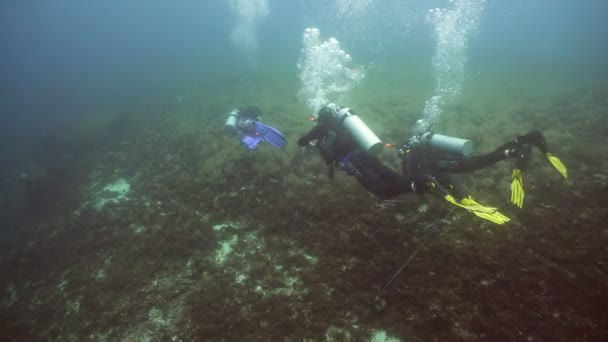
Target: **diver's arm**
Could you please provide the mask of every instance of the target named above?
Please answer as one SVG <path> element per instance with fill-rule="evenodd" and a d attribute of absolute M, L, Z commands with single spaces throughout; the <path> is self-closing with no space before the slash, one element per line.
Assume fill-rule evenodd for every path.
<path fill-rule="evenodd" d="M 321 138 L 325 133 L 326 135 L 327 128 L 320 126 L 315 126 L 305 135 L 300 138 L 297 143 L 299 147 L 303 147 L 307 145 L 312 141 Z"/>

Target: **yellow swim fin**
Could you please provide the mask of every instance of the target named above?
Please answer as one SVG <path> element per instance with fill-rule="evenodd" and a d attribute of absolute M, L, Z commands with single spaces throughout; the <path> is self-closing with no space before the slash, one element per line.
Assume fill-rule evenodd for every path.
<path fill-rule="evenodd" d="M 563 177 L 567 179 L 568 173 L 567 168 L 562 162 L 559 158 L 553 155 L 549 152 L 548 151 L 545 155 L 548 160 L 553 166 Z"/>
<path fill-rule="evenodd" d="M 484 206 L 475 201 L 471 196 L 464 198 L 459 201 L 455 199 L 452 195 L 448 194 L 444 198 L 449 202 L 470 212 L 479 217 L 490 221 L 497 224 L 503 224 L 510 221 L 510 219 L 504 215 L 498 212 L 497 208 Z"/>
<path fill-rule="evenodd" d="M 468 197 L 461 200 L 460 202 L 485 208 L 485 210 L 481 211 L 477 210 L 477 211 L 473 210 L 472 213 L 479 217 L 490 221 L 497 224 L 503 224 L 510 221 L 509 218 L 498 211 L 497 208 L 487 207 L 480 204 L 473 199 L 472 196 L 468 196 Z"/>
<path fill-rule="evenodd" d="M 458 200 L 442 185 L 433 178 L 431 178 L 428 183 L 431 191 L 438 195 L 442 197 L 448 202 L 456 206 L 472 211 L 486 212 L 491 213 L 497 210 L 498 208 L 486 207 L 474 201 L 470 196 L 464 199 Z"/>
<path fill-rule="evenodd" d="M 501 225 L 510 221 L 508 217 L 497 211 L 493 212 L 495 213 L 491 213 L 477 212 L 473 211 L 473 215 L 474 214 L 479 217 L 490 221 L 497 224 Z"/>
<path fill-rule="evenodd" d="M 525 195 L 523 187 L 523 173 L 521 169 L 515 168 L 512 173 L 512 177 L 511 190 L 512 191 L 511 202 L 517 206 L 517 207 L 522 208 Z"/>
<path fill-rule="evenodd" d="M 449 202 L 457 206 L 465 209 L 469 211 L 480 212 L 491 213 L 495 212 L 498 208 L 484 206 L 474 201 L 470 196 L 459 201 L 454 198 L 451 194 L 447 194 L 444 198 Z"/>

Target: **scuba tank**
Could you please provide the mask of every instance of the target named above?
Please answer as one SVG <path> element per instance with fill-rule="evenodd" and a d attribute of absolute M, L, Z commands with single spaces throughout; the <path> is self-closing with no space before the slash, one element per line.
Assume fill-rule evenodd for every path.
<path fill-rule="evenodd" d="M 237 123 L 238 119 L 239 111 L 235 109 L 229 113 L 227 120 L 226 118 L 225 127 L 228 129 L 233 131 L 237 129 Z"/>
<path fill-rule="evenodd" d="M 334 112 L 336 117 L 340 123 L 349 133 L 363 150 L 373 155 L 379 154 L 382 150 L 384 145 L 371 129 L 356 115 L 348 108 L 344 107 Z"/>
<path fill-rule="evenodd" d="M 417 151 L 421 148 L 427 148 L 432 151 L 446 154 L 454 156 L 469 157 L 473 151 L 473 144 L 470 140 L 452 137 L 444 135 L 429 132 L 411 137 L 399 150 L 400 157 L 404 159 L 413 151 Z"/>
<path fill-rule="evenodd" d="M 445 152 L 466 157 L 470 156 L 473 151 L 473 144 L 471 140 L 452 137 L 440 134 L 428 132 L 420 136 L 421 143 L 425 144 L 429 146 L 433 149 L 439 151 Z"/>

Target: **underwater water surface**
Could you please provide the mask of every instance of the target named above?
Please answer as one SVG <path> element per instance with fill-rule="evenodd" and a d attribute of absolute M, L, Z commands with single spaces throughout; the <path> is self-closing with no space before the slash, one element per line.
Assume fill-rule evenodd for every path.
<path fill-rule="evenodd" d="M 0 73 L 0 331 L 5 341 L 545 341 L 607 340 L 608 270 L 608 160 L 608 43 L 607 5 L 603 1 L 393 0 L 329 0 L 97 1 L 5 1 L 0 4 Z M 485 169 L 461 175 L 468 192 L 479 202 L 496 207 L 511 220 L 499 226 L 430 194 L 405 194 L 385 201 L 372 195 L 342 171 L 329 181 L 326 165 L 315 150 L 298 148 L 296 141 L 313 127 L 310 117 L 330 101 L 352 108 L 386 145 L 378 158 L 395 170 L 401 169 L 397 148 L 414 134 L 431 131 L 472 140 L 478 155 L 532 130 L 542 130 L 551 150 L 569 168 L 566 180 L 536 150 L 524 178 L 525 201 L 522 209 L 511 203 L 512 160 L 506 160 Z M 259 106 L 263 122 L 282 131 L 289 144 L 280 150 L 265 142 L 251 151 L 224 127 L 229 112 L 242 105 Z"/>

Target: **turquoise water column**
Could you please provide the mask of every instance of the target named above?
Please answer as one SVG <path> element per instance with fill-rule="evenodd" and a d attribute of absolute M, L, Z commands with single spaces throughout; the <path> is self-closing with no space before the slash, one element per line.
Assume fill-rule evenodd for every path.
<path fill-rule="evenodd" d="M 303 35 L 303 46 L 297 66 L 300 72 L 301 88 L 298 94 L 301 100 L 306 102 L 310 109 L 315 113 L 321 108 L 331 102 L 344 104 L 351 89 L 365 77 L 365 71 L 363 66 L 355 65 L 350 55 L 342 49 L 338 40 L 334 38 L 330 38 L 324 41 L 321 39 L 320 32 L 317 28 L 307 28 Z"/>
<path fill-rule="evenodd" d="M 477 30 L 480 17 L 483 11 L 485 0 L 450 0 L 450 9 L 436 8 L 429 10 L 426 20 L 432 25 L 436 46 L 432 62 L 435 80 L 435 87 L 434 94 L 426 101 L 422 118 L 418 120 L 414 129 L 414 134 L 421 134 L 427 132 L 439 119 L 445 106 L 455 99 L 460 93 L 464 79 L 464 69 L 466 61 L 466 54 L 470 38 Z"/>
<path fill-rule="evenodd" d="M 256 27 L 259 21 L 270 14 L 270 8 L 267 0 L 227 0 L 228 5 L 235 16 L 236 21 L 230 36 L 233 43 L 245 57 L 250 65 L 255 66 L 254 56 L 258 48 L 258 41 L 256 33 Z"/>

